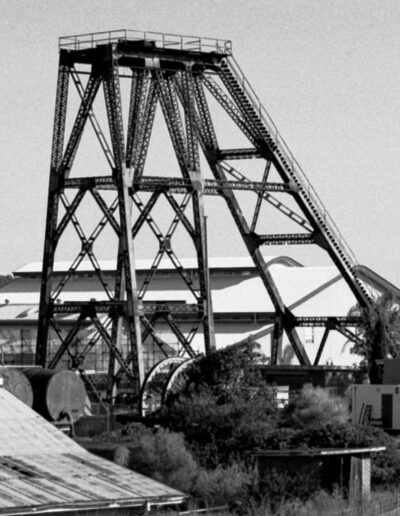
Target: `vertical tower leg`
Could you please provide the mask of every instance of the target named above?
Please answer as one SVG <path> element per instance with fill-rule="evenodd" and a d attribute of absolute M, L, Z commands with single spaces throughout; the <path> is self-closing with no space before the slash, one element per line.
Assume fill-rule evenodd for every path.
<path fill-rule="evenodd" d="M 120 221 L 120 250 L 122 273 L 122 277 L 125 284 L 127 330 L 131 348 L 132 368 L 140 386 L 144 379 L 144 370 L 140 326 L 138 299 L 134 261 L 133 242 L 131 236 L 131 201 L 128 190 L 129 186 L 129 174 L 126 167 L 121 99 L 118 68 L 118 62 L 114 53 L 114 47 L 109 47 L 107 53 L 107 68 L 104 80 L 104 89 L 108 119 L 109 123 L 115 164 L 114 177 L 117 184 Z M 119 322 L 117 330 L 117 342 L 121 340 L 121 333 L 122 329 Z"/>
<path fill-rule="evenodd" d="M 117 266 L 114 297 L 115 301 L 124 301 L 124 291 L 125 283 L 123 275 L 123 259 L 121 245 L 119 245 L 117 262 Z M 116 375 L 117 371 L 116 366 L 116 358 L 114 353 L 110 353 L 108 364 L 108 375 L 107 398 L 111 404 L 116 394 L 115 390 L 116 384 Z M 114 342 L 117 349 L 122 349 L 123 318 L 122 315 L 115 311 L 112 315 L 112 327 L 111 334 L 112 342 Z"/>
<path fill-rule="evenodd" d="M 199 284 L 203 314 L 203 327 L 205 351 L 207 355 L 211 350 L 215 349 L 215 333 L 212 308 L 211 292 L 209 282 L 209 276 L 207 250 L 207 237 L 204 204 L 204 179 L 201 170 L 199 160 L 199 146 L 197 132 L 195 126 L 195 104 L 194 106 L 195 93 L 192 74 L 187 71 L 183 75 L 183 98 L 185 107 L 186 119 L 186 131 L 189 167 L 189 174 L 193 189 L 192 201 L 193 205 L 194 223 L 195 233 L 194 240 L 198 263 Z"/>
<path fill-rule="evenodd" d="M 283 329 L 282 325 L 280 320 L 274 324 L 274 328 L 272 336 L 271 347 L 271 365 L 277 365 L 280 354 L 281 355 L 282 351 Z"/>
<path fill-rule="evenodd" d="M 61 51 L 60 55 L 57 84 L 55 114 L 52 145 L 50 179 L 46 220 L 45 237 L 42 274 L 41 283 L 41 298 L 39 311 L 38 332 L 36 352 L 36 364 L 46 368 L 48 340 L 49 323 L 52 316 L 51 303 L 51 279 L 53 268 L 55 251 L 57 243 L 56 235 L 62 163 L 65 132 L 65 126 L 69 84 L 69 68 L 65 53 Z"/>

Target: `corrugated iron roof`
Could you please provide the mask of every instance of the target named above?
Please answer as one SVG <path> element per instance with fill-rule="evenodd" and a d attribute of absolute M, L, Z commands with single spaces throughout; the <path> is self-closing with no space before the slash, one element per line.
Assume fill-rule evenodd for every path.
<path fill-rule="evenodd" d="M 152 505 L 179 503 L 184 499 L 185 495 L 178 491 L 146 477 L 91 454 L 62 433 L 6 390 L 0 387 L 0 515 L 15 514 L 17 508 L 25 511 L 17 514 L 28 513 L 40 514 L 44 512 L 51 513 L 79 508 L 110 508 L 142 506 L 146 503 Z"/>

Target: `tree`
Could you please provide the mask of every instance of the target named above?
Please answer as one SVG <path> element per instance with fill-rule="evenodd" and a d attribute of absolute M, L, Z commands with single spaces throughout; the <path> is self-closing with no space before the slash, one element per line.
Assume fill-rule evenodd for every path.
<path fill-rule="evenodd" d="M 376 360 L 390 357 L 395 358 L 400 357 L 400 313 L 399 306 L 395 300 L 393 294 L 388 292 L 383 294 L 373 302 L 372 306 L 366 307 L 361 307 L 357 305 L 350 310 L 349 316 L 360 316 L 360 321 L 357 327 L 359 341 L 354 343 L 351 352 L 363 356 L 368 366 L 369 379 L 371 383 L 381 383 L 381 379 L 379 373 L 379 368 Z"/>
<path fill-rule="evenodd" d="M 180 396 L 183 394 L 191 395 L 204 389 L 210 390 L 216 395 L 226 393 L 243 383 L 245 371 L 246 374 L 245 384 L 254 379 L 254 374 L 248 373 L 259 363 L 264 361 L 259 344 L 249 339 L 248 341 L 228 346 L 222 349 L 215 350 L 204 356 L 197 358 L 188 368 L 185 372 L 186 381 L 178 394 Z"/>
<path fill-rule="evenodd" d="M 174 431 L 183 433 L 190 448 L 201 465 L 208 468 L 214 468 L 221 464 L 225 466 L 237 460 L 248 458 L 250 452 L 257 448 L 259 439 L 278 424 L 278 408 L 275 389 L 265 384 L 255 366 L 261 361 L 257 343 L 243 343 L 217 350 L 196 360 L 186 371 L 186 381 L 181 390 L 169 397 L 161 413 L 169 428 Z"/>

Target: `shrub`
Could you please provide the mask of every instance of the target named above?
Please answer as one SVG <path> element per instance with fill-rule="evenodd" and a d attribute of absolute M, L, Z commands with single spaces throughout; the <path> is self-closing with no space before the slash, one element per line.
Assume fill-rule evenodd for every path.
<path fill-rule="evenodd" d="M 102 433 L 95 437 L 96 441 L 107 442 L 129 442 L 133 443 L 137 442 L 140 437 L 143 433 L 152 432 L 146 426 L 140 423 L 129 423 L 114 430 Z"/>
<path fill-rule="evenodd" d="M 276 427 L 278 419 L 278 410 L 275 390 L 267 386 L 260 379 L 257 372 L 252 368 L 259 358 L 256 344 L 246 343 L 228 347 L 211 353 L 195 361 L 188 369 L 185 385 L 180 392 L 169 398 L 161 413 L 171 430 L 183 433 L 187 442 L 201 465 L 210 468 L 215 468 L 219 465 L 229 465 L 235 460 L 243 460 L 247 454 L 259 446 L 260 438 Z"/>
<path fill-rule="evenodd" d="M 314 387 L 308 384 L 304 386 L 300 392 L 288 405 L 282 412 L 281 421 L 281 425 L 296 428 L 303 428 L 315 423 L 344 423 L 348 420 L 349 414 L 348 408 L 346 403 L 342 398 L 332 395 L 326 390 L 322 388 Z"/>
<path fill-rule="evenodd" d="M 257 504 L 246 513 L 246 516 L 314 516 L 329 515 L 333 516 L 346 515 L 352 516 L 362 514 L 362 516 L 373 516 L 386 513 L 391 509 L 396 509 L 398 505 L 398 493 L 391 491 L 373 492 L 371 501 L 362 507 L 356 505 L 350 500 L 345 500 L 339 492 L 329 493 L 325 491 L 318 491 L 306 501 L 297 499 L 292 499 L 278 504 L 272 509 L 268 500 Z"/>
<path fill-rule="evenodd" d="M 170 486 L 181 490 L 185 492 L 190 492 L 194 486 L 198 473 L 198 465 L 190 452 L 186 446 L 182 435 L 161 428 L 154 432 L 148 429 L 138 435 L 137 443 L 137 448 L 131 453 L 130 466 L 133 469 L 154 479 L 165 483 Z"/>
<path fill-rule="evenodd" d="M 350 310 L 349 315 L 357 315 L 360 319 L 357 330 L 358 337 L 357 342 L 353 344 L 351 352 L 362 356 L 368 364 L 370 382 L 373 384 L 382 383 L 379 367 L 376 361 L 389 356 L 393 358 L 400 356 L 400 314 L 397 301 L 392 293 L 386 292 L 380 296 L 373 302 L 372 306 L 361 307 L 357 305 Z"/>
<path fill-rule="evenodd" d="M 195 502 L 201 506 L 227 504 L 239 504 L 244 502 L 254 487 L 255 475 L 243 465 L 235 464 L 225 468 L 220 465 L 212 470 L 207 470 L 199 466 L 186 444 L 182 435 L 163 428 L 151 429 L 139 423 L 132 423 L 119 430 L 102 434 L 99 440 L 125 443 L 126 448 L 130 449 L 129 467 L 134 470 L 193 496 Z"/>
<path fill-rule="evenodd" d="M 235 463 L 234 465 L 224 468 L 220 466 L 213 470 L 209 470 L 201 469 L 198 476 L 194 487 L 190 493 L 199 501 L 206 506 L 219 505 L 239 506 L 245 502 L 253 486 L 255 477 L 254 472 L 247 470 L 245 467 Z"/>
<path fill-rule="evenodd" d="M 338 448 L 365 447 L 378 445 L 389 446 L 393 445 L 394 440 L 382 430 L 377 428 L 365 426 L 360 426 L 349 423 L 316 423 L 306 428 L 298 429 L 293 429 L 281 428 L 270 433 L 266 438 L 263 444 L 268 449 L 282 449 L 281 442 L 282 440 L 286 448 Z"/>
<path fill-rule="evenodd" d="M 382 430 L 378 428 L 354 425 L 350 423 L 339 424 L 335 423 L 318 423 L 306 428 L 296 430 L 283 428 L 270 432 L 263 441 L 264 449 L 305 448 L 352 448 L 363 447 L 386 446 L 386 452 L 372 454 L 372 461 L 371 480 L 374 485 L 383 485 L 388 486 L 400 484 L 400 452 L 397 448 L 397 441 Z"/>
<path fill-rule="evenodd" d="M 128 464 L 131 469 L 186 492 L 191 490 L 196 480 L 198 472 L 198 466 L 187 446 L 182 435 L 163 428 L 156 429 L 148 428 L 144 425 L 139 423 L 131 423 L 118 430 L 104 433 L 99 436 L 97 440 L 122 443 L 131 451 Z"/>
<path fill-rule="evenodd" d="M 171 430 L 183 433 L 187 442 L 201 465 L 214 468 L 221 464 L 226 466 L 234 460 L 243 460 L 248 453 L 259 447 L 260 440 L 277 425 L 277 410 L 275 398 L 268 389 L 254 390 L 246 389 L 245 385 L 240 384 L 228 392 L 221 392 L 218 397 L 209 387 L 203 387 L 201 391 L 188 395 L 182 395 L 169 404 L 165 411 L 166 419 Z"/>
<path fill-rule="evenodd" d="M 207 355 L 197 358 L 188 368 L 185 373 L 186 381 L 178 395 L 191 395 L 198 392 L 205 387 L 217 394 L 226 393 L 240 383 L 242 383 L 245 376 L 245 372 L 252 368 L 255 364 L 261 361 L 261 355 L 259 352 L 259 344 L 252 342 L 246 342 L 244 343 L 231 345 L 219 350 L 213 351 Z"/>
<path fill-rule="evenodd" d="M 294 498 L 305 501 L 311 497 L 320 490 L 321 485 L 319 475 L 319 471 L 315 468 L 315 464 L 304 464 L 299 469 L 290 471 L 285 469 L 272 467 L 268 469 L 268 473 L 264 475 L 261 481 L 262 491 L 263 495 L 269 500 L 272 508 L 286 500 L 291 500 Z"/>
<path fill-rule="evenodd" d="M 201 464 L 210 467 L 216 467 L 219 462 L 219 457 L 222 452 L 221 447 L 225 438 L 232 431 L 232 419 L 226 410 L 222 406 L 218 406 L 217 399 L 208 392 L 204 392 L 200 395 L 194 395 L 191 397 L 182 397 L 169 407 L 168 412 L 168 424 L 170 429 L 177 432 L 182 432 L 193 453 Z"/>

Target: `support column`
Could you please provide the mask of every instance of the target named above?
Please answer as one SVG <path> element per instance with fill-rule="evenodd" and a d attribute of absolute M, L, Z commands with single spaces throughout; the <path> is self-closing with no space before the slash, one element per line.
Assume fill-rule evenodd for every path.
<path fill-rule="evenodd" d="M 201 301 L 203 312 L 203 324 L 205 352 L 207 354 L 216 347 L 215 342 L 215 333 L 212 308 L 211 293 L 209 282 L 209 275 L 207 251 L 207 236 L 205 219 L 204 200 L 204 179 L 200 168 L 199 155 L 199 145 L 197 133 L 195 125 L 195 89 L 193 83 L 193 78 L 189 70 L 183 72 L 183 98 L 185 109 L 186 132 L 188 155 L 189 175 L 193 188 L 193 193 L 192 198 L 194 219 L 195 235 L 194 241 L 196 249 L 198 264 L 198 270 Z"/>
<path fill-rule="evenodd" d="M 370 501 L 371 495 L 371 460 L 370 453 L 367 453 L 351 457 L 350 472 L 350 477 L 349 496 L 351 500 L 355 502 L 356 506 L 361 508 L 360 509 L 362 515 L 362 508 L 366 506 Z"/>
<path fill-rule="evenodd" d="M 55 113 L 53 135 L 48 199 L 43 259 L 38 327 L 35 364 L 45 368 L 47 364 L 49 321 L 52 316 L 51 303 L 51 283 L 54 261 L 54 256 L 57 243 L 56 236 L 59 201 L 61 166 L 63 155 L 64 140 L 69 81 L 69 68 L 66 54 L 61 51 L 59 61 Z"/>
<path fill-rule="evenodd" d="M 140 388 L 144 379 L 144 371 L 138 300 L 134 259 L 133 242 L 131 236 L 131 200 L 128 190 L 130 183 L 130 174 L 126 167 L 120 86 L 118 70 L 118 62 L 114 46 L 109 46 L 106 53 L 106 71 L 104 79 L 104 89 L 108 119 L 109 123 L 115 163 L 115 168 L 113 172 L 114 179 L 117 185 L 119 206 L 120 224 L 120 238 L 119 245 L 121 261 L 122 275 L 124 279 L 126 300 L 125 310 L 128 338 L 130 342 L 132 361 L 132 370 L 137 379 Z M 117 342 L 121 341 L 122 324 L 118 324 Z"/>

